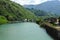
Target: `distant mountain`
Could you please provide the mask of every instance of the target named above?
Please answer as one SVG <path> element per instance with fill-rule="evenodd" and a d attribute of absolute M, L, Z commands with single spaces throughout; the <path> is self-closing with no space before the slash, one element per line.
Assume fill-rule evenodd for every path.
<path fill-rule="evenodd" d="M 56 1 L 48 1 L 38 5 L 24 5 L 24 7 L 28 8 L 32 8 L 45 11 L 54 13 L 58 15 L 60 15 L 60 1 L 54 0 Z"/>
<path fill-rule="evenodd" d="M 54 14 L 47 12 L 40 10 L 38 10 L 31 8 L 32 9 L 26 8 L 35 14 L 37 16 L 54 16 Z"/>
<path fill-rule="evenodd" d="M 21 21 L 27 18 L 30 19 L 32 19 L 36 16 L 34 14 L 26 9 L 20 5 L 16 3 L 9 0 L 0 0 L 0 24 L 6 23 L 8 21 Z"/>

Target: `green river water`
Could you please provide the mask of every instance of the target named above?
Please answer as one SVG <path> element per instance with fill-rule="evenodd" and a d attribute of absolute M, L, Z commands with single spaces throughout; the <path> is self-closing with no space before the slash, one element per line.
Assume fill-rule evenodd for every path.
<path fill-rule="evenodd" d="M 8 24 L 0 25 L 0 40 L 53 40 L 47 33 L 45 30 L 45 29 L 38 27 L 40 26 L 35 23 L 25 22 L 24 23 L 20 23 Z"/>

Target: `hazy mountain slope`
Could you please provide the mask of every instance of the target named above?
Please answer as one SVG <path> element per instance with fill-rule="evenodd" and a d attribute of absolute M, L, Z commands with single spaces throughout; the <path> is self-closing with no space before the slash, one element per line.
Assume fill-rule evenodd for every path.
<path fill-rule="evenodd" d="M 47 1 L 47 2 L 37 5 L 24 5 L 24 7 L 28 8 L 32 8 L 41 10 L 49 12 L 52 12 L 59 15 L 60 13 L 60 1 Z"/>
<path fill-rule="evenodd" d="M 36 16 L 46 16 L 51 17 L 55 17 L 56 15 L 50 12 L 47 12 L 40 10 L 32 8 L 31 9 L 29 8 L 25 8 L 27 9 L 34 13 Z"/>

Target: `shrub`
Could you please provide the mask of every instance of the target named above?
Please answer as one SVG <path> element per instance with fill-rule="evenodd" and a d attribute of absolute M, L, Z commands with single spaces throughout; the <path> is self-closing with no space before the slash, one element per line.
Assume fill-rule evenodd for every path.
<path fill-rule="evenodd" d="M 8 21 L 4 16 L 0 16 L 0 24 L 4 24 L 8 22 Z"/>

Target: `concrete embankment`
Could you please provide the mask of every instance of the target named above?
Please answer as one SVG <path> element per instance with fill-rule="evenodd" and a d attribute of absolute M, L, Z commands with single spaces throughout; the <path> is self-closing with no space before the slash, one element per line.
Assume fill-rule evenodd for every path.
<path fill-rule="evenodd" d="M 53 40 L 60 40 L 60 27 L 54 26 L 47 22 L 41 22 L 43 23 L 35 22 L 38 24 L 42 27 L 45 28 L 47 33 L 53 38 L 55 39 Z"/>
<path fill-rule="evenodd" d="M 41 26 L 43 26 L 43 28 L 45 28 L 47 32 L 50 36 L 56 40 L 60 40 L 60 30 L 58 30 L 45 24 Z"/>

